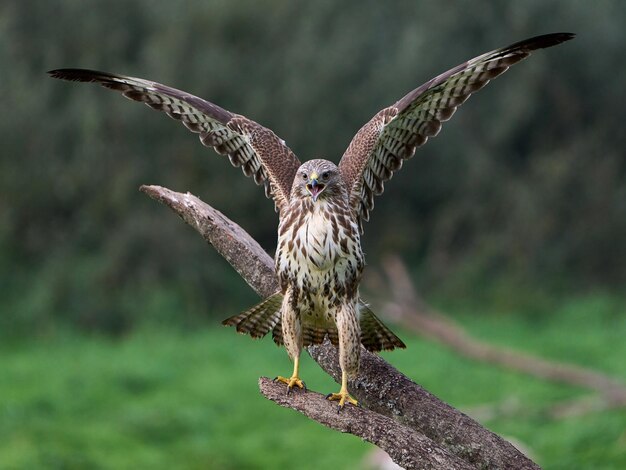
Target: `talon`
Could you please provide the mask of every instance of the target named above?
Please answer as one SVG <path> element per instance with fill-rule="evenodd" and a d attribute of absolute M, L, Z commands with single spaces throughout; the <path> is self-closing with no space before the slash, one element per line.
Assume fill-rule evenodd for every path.
<path fill-rule="evenodd" d="M 296 376 L 294 376 L 287 378 L 280 376 L 278 376 L 273 380 L 287 384 L 287 395 L 291 392 L 294 386 L 296 386 L 301 389 L 304 389 L 304 391 L 307 391 L 305 383 L 300 379 Z"/>
<path fill-rule="evenodd" d="M 338 412 L 343 408 L 346 402 L 358 407 L 359 405 L 357 400 L 350 396 L 347 390 L 342 390 L 338 393 L 331 393 L 326 396 L 327 400 L 335 401 L 335 400 L 339 401 L 338 406 Z"/>

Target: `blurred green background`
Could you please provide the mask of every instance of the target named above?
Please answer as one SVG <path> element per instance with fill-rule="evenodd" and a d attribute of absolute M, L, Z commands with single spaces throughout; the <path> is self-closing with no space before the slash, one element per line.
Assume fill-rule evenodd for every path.
<path fill-rule="evenodd" d="M 419 292 L 481 339 L 552 359 L 583 365 L 626 379 L 626 179 L 625 34 L 626 3 L 618 1 L 433 2 L 317 1 L 134 1 L 33 0 L 0 3 L 0 142 L 0 468 L 273 468 L 299 461 L 299 468 L 360 468 L 370 446 L 351 436 L 339 435 L 266 401 L 257 392 L 256 377 L 289 371 L 287 355 L 267 341 L 253 342 L 219 326 L 219 321 L 255 303 L 257 297 L 219 255 L 169 211 L 136 191 L 141 184 L 157 184 L 198 195 L 247 229 L 272 254 L 275 247 L 277 216 L 260 190 L 179 124 L 113 93 L 91 86 L 51 81 L 44 73 L 53 68 L 84 67 L 144 77 L 186 90 L 270 127 L 304 160 L 322 156 L 337 162 L 354 133 L 376 112 L 435 75 L 475 55 L 538 34 L 565 30 L 579 34 L 573 42 L 537 53 L 474 96 L 388 185 L 384 196 L 378 199 L 364 238 L 370 273 L 376 271 L 384 254 L 398 253 L 407 263 Z M 554 402 L 584 395 L 586 391 L 551 384 L 465 360 L 406 331 L 399 331 L 410 348 L 384 357 L 428 389 L 458 408 L 516 400 L 526 412 L 514 418 L 498 417 L 484 421 L 488 427 L 520 441 L 545 468 L 626 468 L 626 413 L 619 409 L 556 421 L 538 411 Z M 327 393 L 336 387 L 310 359 L 302 372 L 310 387 Z M 386 293 L 372 290 L 368 296 L 384 300 Z"/>

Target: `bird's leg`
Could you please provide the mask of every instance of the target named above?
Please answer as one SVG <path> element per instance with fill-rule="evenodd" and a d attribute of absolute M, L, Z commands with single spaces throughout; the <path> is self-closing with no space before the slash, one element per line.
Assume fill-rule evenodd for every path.
<path fill-rule="evenodd" d="M 345 404 L 347 402 L 355 406 L 358 406 L 358 401 L 349 395 L 347 388 L 347 373 L 344 371 L 342 371 L 342 382 L 340 391 L 337 393 L 330 393 L 325 397 L 329 400 L 335 400 L 339 401 L 338 407 L 341 409 Z"/>
<path fill-rule="evenodd" d="M 350 396 L 348 392 L 347 384 L 349 376 L 353 378 L 357 375 L 359 366 L 360 354 L 360 327 L 356 311 L 356 306 L 352 303 L 345 303 L 338 311 L 336 317 L 336 322 L 338 331 L 339 345 L 339 361 L 342 372 L 342 380 L 340 392 L 327 395 L 326 399 L 339 401 L 338 408 L 342 409 L 346 402 L 356 406 L 359 406 L 357 400 Z"/>
<path fill-rule="evenodd" d="M 284 297 L 281 309 L 283 341 L 288 354 L 295 364 L 291 378 L 286 378 L 278 375 L 274 380 L 282 382 L 287 384 L 287 394 L 295 386 L 306 391 L 306 386 L 303 381 L 299 378 L 299 358 L 302 348 L 302 343 L 301 324 L 300 317 L 291 304 L 291 298 L 292 294 L 291 289 L 288 289 Z"/>
<path fill-rule="evenodd" d="M 287 393 L 289 393 L 294 386 L 296 386 L 306 391 L 306 385 L 299 377 L 299 358 L 297 355 L 294 359 L 294 368 L 291 378 L 286 378 L 281 376 L 277 376 L 274 380 L 277 381 L 282 382 L 287 384 Z"/>

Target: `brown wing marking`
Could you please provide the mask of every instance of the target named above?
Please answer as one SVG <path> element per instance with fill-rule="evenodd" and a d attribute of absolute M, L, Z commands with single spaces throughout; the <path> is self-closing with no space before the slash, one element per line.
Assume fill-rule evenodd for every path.
<path fill-rule="evenodd" d="M 245 175 L 253 178 L 256 184 L 265 186 L 266 195 L 273 198 L 278 209 L 282 211 L 287 204 L 294 175 L 301 164 L 285 143 L 270 130 L 247 118 L 230 112 L 212 103 L 180 90 L 147 80 L 102 72 L 80 69 L 61 69 L 48 72 L 52 77 L 71 81 L 94 82 L 111 89 L 118 91 L 131 100 L 142 102 L 154 109 L 164 112 L 173 119 L 179 120 L 191 131 L 199 134 L 201 142 L 205 145 L 213 148 L 220 154 L 227 155 L 234 166 L 240 167 Z"/>
<path fill-rule="evenodd" d="M 359 309 L 361 332 L 361 342 L 366 349 L 372 352 L 378 352 L 384 350 L 392 350 L 398 348 L 404 349 L 407 346 L 387 327 L 376 316 L 366 304 L 361 301 L 359 303 Z"/>
<path fill-rule="evenodd" d="M 457 66 L 432 79 L 409 93 L 393 105 L 380 111 L 358 131 L 342 158 L 339 167 L 342 175 L 350 190 L 351 205 L 363 231 L 363 222 L 369 220 L 369 212 L 374 208 L 374 196 L 383 193 L 385 183 L 402 167 L 403 162 L 414 155 L 416 148 L 426 143 L 429 137 L 435 137 L 441 129 L 442 123 L 450 119 L 458 107 L 473 93 L 485 86 L 489 81 L 505 72 L 510 66 L 526 58 L 534 50 L 553 46 L 574 38 L 572 33 L 555 33 L 528 39 L 494 51 L 489 52 Z"/>
<path fill-rule="evenodd" d="M 264 336 L 278 324 L 280 326 L 281 310 L 280 312 L 283 299 L 282 293 L 277 292 L 251 308 L 239 314 L 225 320 L 221 323 L 226 326 L 235 326 L 238 333 L 248 334 L 254 338 L 259 338 Z"/>

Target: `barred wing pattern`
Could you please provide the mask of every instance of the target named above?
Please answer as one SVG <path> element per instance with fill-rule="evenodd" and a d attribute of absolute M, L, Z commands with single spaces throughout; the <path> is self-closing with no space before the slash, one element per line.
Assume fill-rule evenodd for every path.
<path fill-rule="evenodd" d="M 235 326 L 238 333 L 247 334 L 254 338 L 260 338 L 264 336 L 278 325 L 280 330 L 281 310 L 283 296 L 281 292 L 276 292 L 258 304 L 247 310 L 239 314 L 226 319 L 221 323 L 226 326 Z"/>
<path fill-rule="evenodd" d="M 407 347 L 402 340 L 395 335 L 371 310 L 361 298 L 358 302 L 361 343 L 369 352 L 391 351 L 398 348 L 403 349 Z M 323 327 L 309 324 L 302 324 L 302 331 L 303 347 L 322 343 L 327 336 L 333 345 L 338 346 L 339 342 L 339 334 L 336 326 Z M 279 346 L 283 345 L 284 343 L 280 320 L 276 323 L 273 323 L 272 337 L 274 342 Z M 243 314 L 224 321 L 223 324 L 228 325 L 233 325 L 238 319 L 243 318 Z M 237 326 L 237 332 L 246 332 L 244 329 Z M 269 331 L 266 326 L 263 330 L 263 335 Z M 249 334 L 254 337 L 259 337 L 252 333 Z M 259 324 L 263 323 L 268 324 L 267 322 L 259 322 Z"/>
<path fill-rule="evenodd" d="M 359 302 L 359 313 L 361 332 L 361 342 L 366 349 L 372 352 L 377 352 L 387 350 L 392 350 L 398 348 L 404 349 L 407 346 L 382 322 L 361 299 Z"/>
<path fill-rule="evenodd" d="M 276 207 L 282 213 L 288 203 L 292 182 L 300 162 L 286 144 L 270 130 L 247 118 L 230 112 L 214 104 L 182 91 L 154 82 L 142 79 L 83 69 L 61 69 L 48 72 L 52 77 L 71 81 L 94 82 L 106 87 L 120 92 L 127 98 L 144 103 L 154 109 L 164 112 L 173 119 L 179 120 L 191 131 L 199 134 L 201 142 L 206 146 L 213 147 L 217 153 L 228 156 L 231 163 L 237 167 L 241 167 L 244 174 L 253 178 L 257 185 L 264 184 L 266 196 L 274 199 Z"/>
<path fill-rule="evenodd" d="M 393 105 L 380 111 L 367 123 L 356 134 L 342 158 L 339 166 L 342 176 L 350 189 L 351 206 L 359 220 L 359 225 L 362 233 L 364 221 L 369 220 L 369 214 L 374 206 L 374 196 L 384 192 L 383 184 L 391 178 L 394 172 L 400 169 L 404 161 L 412 157 L 418 147 L 439 133 L 442 123 L 450 119 L 456 110 L 470 95 L 483 87 L 492 79 L 502 74 L 512 65 L 529 56 L 532 51 L 557 45 L 574 37 L 572 33 L 554 33 L 528 39 L 500 49 L 486 53 L 460 65 L 432 79 L 409 93 Z"/>

